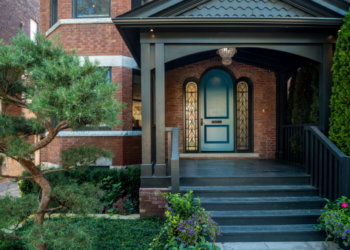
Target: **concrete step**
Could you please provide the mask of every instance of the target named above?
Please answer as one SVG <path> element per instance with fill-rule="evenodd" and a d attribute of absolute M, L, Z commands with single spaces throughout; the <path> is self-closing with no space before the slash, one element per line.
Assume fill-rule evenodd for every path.
<path fill-rule="evenodd" d="M 217 237 L 218 242 L 273 242 L 296 241 L 324 241 L 326 235 L 324 231 L 317 231 L 313 228 L 318 224 L 302 224 L 298 225 L 251 225 L 241 226 L 243 225 L 235 226 L 221 226 L 222 236 Z"/>
<path fill-rule="evenodd" d="M 306 224 L 317 224 L 317 220 L 321 214 L 321 209 L 306 209 L 304 210 L 255 210 L 233 211 L 207 211 L 212 215 L 214 220 L 221 226 L 232 225 L 232 226 L 241 225 L 283 225 Z"/>
<path fill-rule="evenodd" d="M 180 192 L 185 193 L 190 190 L 192 190 L 195 197 L 258 197 L 286 197 L 309 196 L 318 196 L 318 189 L 309 185 L 277 185 L 273 186 L 209 186 L 180 186 Z M 169 190 L 171 191 L 171 187 Z"/>
<path fill-rule="evenodd" d="M 302 176 L 285 175 L 285 176 L 281 175 L 277 176 L 266 176 L 252 175 L 250 176 L 246 176 L 224 177 L 180 177 L 180 186 L 241 186 L 263 186 L 284 185 L 282 186 L 291 185 L 310 185 L 310 178 L 308 175 Z"/>
<path fill-rule="evenodd" d="M 226 211 L 249 210 L 284 210 L 307 209 L 322 209 L 326 202 L 322 199 L 318 197 L 308 196 L 303 197 L 240 197 L 230 197 L 208 198 L 202 198 L 200 201 L 203 207 L 208 211 Z"/>

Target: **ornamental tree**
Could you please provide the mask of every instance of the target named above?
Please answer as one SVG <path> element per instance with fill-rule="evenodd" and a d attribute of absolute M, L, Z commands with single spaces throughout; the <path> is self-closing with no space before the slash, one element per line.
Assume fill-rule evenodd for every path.
<path fill-rule="evenodd" d="M 336 144 L 346 155 L 350 156 L 350 80 L 350 12 L 348 12 L 344 19 L 344 23 L 338 35 L 335 54 L 333 59 L 334 63 L 332 70 L 333 72 L 333 82 L 331 102 L 331 110 L 330 127 L 329 136 L 330 140 Z"/>
<path fill-rule="evenodd" d="M 9 115 L 4 112 L 0 114 L 0 155 L 12 158 L 18 162 L 32 176 L 0 176 L 1 177 L 21 179 L 33 179 L 41 188 L 40 197 L 26 197 L 19 200 L 13 199 L 5 200 L 0 198 L 0 229 L 12 225 L 17 225 L 29 216 L 34 214 L 34 224 L 33 231 L 26 239 L 34 249 L 46 249 L 47 240 L 52 236 L 45 238 L 46 234 L 53 230 L 42 230 L 46 227 L 52 228 L 54 226 L 44 224 L 45 214 L 55 211 L 65 213 L 69 211 L 85 214 L 98 205 L 94 195 L 99 191 L 92 187 L 80 189 L 74 183 L 69 187 L 52 187 L 44 175 L 59 171 L 70 171 L 77 168 L 87 167 L 101 157 L 112 158 L 110 151 L 96 147 L 84 146 L 68 150 L 62 154 L 62 166 L 58 169 L 43 172 L 32 162 L 31 155 L 51 143 L 60 131 L 70 128 L 76 129 L 88 125 L 97 127 L 101 122 L 111 127 L 120 123 L 118 119 L 118 114 L 123 105 L 113 98 L 118 84 L 110 83 L 106 75 L 106 70 L 98 66 L 98 62 L 90 62 L 86 56 L 82 63 L 75 51 L 65 51 L 58 42 L 58 36 L 51 40 L 46 40 L 44 34 L 38 33 L 32 42 L 21 30 L 18 35 L 13 38 L 10 45 L 5 45 L 0 39 L 0 99 L 5 110 L 11 105 L 28 110 L 36 116 L 30 120 L 22 116 Z M 42 135 L 41 140 L 35 143 L 29 143 L 28 137 L 33 135 Z M 0 230 L 0 237 L 20 238 L 14 234 Z M 80 234 L 79 239 L 87 238 Z"/>

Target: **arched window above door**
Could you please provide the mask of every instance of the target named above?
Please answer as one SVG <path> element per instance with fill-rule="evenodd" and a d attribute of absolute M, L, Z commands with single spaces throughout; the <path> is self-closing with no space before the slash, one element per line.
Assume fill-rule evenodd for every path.
<path fill-rule="evenodd" d="M 187 80 L 189 81 L 185 81 L 184 88 L 184 124 L 184 142 L 185 152 L 198 152 L 199 147 L 198 144 L 199 143 L 198 136 L 198 86 L 197 82 L 192 80 Z"/>

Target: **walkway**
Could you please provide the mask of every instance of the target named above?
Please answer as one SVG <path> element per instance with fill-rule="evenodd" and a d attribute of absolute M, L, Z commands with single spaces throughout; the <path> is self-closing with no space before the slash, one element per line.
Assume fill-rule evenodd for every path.
<path fill-rule="evenodd" d="M 321 250 L 325 249 L 322 246 L 323 242 L 248 242 L 246 243 L 226 243 L 222 244 L 220 243 L 216 244 L 220 247 L 221 250 Z M 330 250 L 341 250 L 338 245 L 331 242 L 329 243 L 331 247 L 326 249 Z"/>
<path fill-rule="evenodd" d="M 12 196 L 16 197 L 20 197 L 20 190 L 18 188 L 18 184 L 17 182 L 8 181 L 0 183 L 0 196 L 5 196 L 8 191 L 11 195 Z"/>

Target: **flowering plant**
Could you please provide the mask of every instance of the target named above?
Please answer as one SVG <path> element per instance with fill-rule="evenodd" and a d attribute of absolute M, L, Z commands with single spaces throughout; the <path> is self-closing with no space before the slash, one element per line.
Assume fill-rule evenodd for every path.
<path fill-rule="evenodd" d="M 134 210 L 134 205 L 132 201 L 130 200 L 128 195 L 123 198 L 120 199 L 111 206 L 113 207 L 107 207 L 104 213 L 107 214 L 116 214 L 127 215 L 131 214 Z"/>
<path fill-rule="evenodd" d="M 325 227 L 327 236 L 326 240 L 325 240 L 329 248 L 328 240 L 333 238 L 333 242 L 339 243 L 343 243 L 347 247 L 350 243 L 350 206 L 349 208 L 350 201 L 347 197 L 343 196 L 343 197 L 336 200 L 337 201 L 332 202 L 327 199 L 324 199 L 328 202 L 319 220 L 320 224 L 314 229 L 320 230 Z M 326 248 L 326 244 L 324 244 L 323 247 Z"/>
<path fill-rule="evenodd" d="M 209 237 L 211 241 L 215 242 L 217 235 L 221 235 L 221 231 L 216 222 L 212 219 L 211 215 L 202 208 L 200 202 L 200 198 L 194 199 L 193 196 L 193 191 L 189 191 L 185 195 L 181 196 L 181 194 L 162 194 L 167 200 L 165 216 L 166 216 L 166 222 L 164 227 L 151 245 L 153 250 L 159 244 L 159 240 L 164 233 L 166 233 L 168 237 L 168 242 L 163 249 L 182 249 L 187 250 L 191 249 L 196 250 L 216 250 L 220 248 L 205 240 L 205 237 Z"/>

